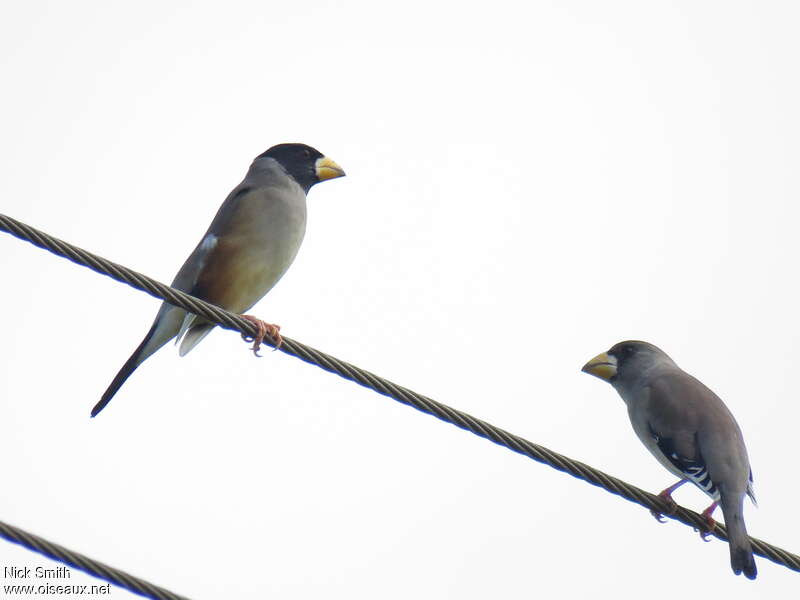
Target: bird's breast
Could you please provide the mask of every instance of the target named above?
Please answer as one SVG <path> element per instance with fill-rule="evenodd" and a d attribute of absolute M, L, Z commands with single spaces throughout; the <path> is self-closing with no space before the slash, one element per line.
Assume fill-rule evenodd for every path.
<path fill-rule="evenodd" d="M 251 194 L 243 199 L 228 227 L 220 234 L 213 254 L 204 269 L 204 293 L 209 301 L 235 312 L 241 313 L 248 310 L 272 288 L 288 269 L 296 256 L 304 236 L 306 221 L 305 195 L 298 199 L 294 193 L 273 193 Z"/>

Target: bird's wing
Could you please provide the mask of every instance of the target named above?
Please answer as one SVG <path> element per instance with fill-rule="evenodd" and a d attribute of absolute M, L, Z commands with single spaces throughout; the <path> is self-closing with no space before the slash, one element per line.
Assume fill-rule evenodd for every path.
<path fill-rule="evenodd" d="M 172 287 L 214 303 L 214 299 L 197 292 L 202 292 L 198 283 L 204 276 L 209 266 L 220 262 L 220 239 L 229 227 L 242 198 L 252 190 L 249 186 L 239 185 L 229 195 L 218 211 L 208 230 L 181 268 L 172 283 Z M 187 312 L 183 319 L 175 339 L 177 344 L 194 325 L 195 329 L 203 320 L 195 314 Z M 202 328 L 204 332 L 202 336 L 193 335 L 192 348 L 213 329 L 213 325 L 204 322 Z M 185 350 L 180 353 L 185 354 L 189 350 Z"/>
<path fill-rule="evenodd" d="M 660 459 L 663 464 L 672 466 L 675 473 L 690 481 L 714 499 L 720 498 L 717 483 L 713 480 L 699 440 L 699 431 L 702 418 L 696 397 L 699 391 L 693 384 L 700 383 L 681 372 L 680 376 L 661 377 L 652 382 L 645 416 L 649 433 L 654 443 L 654 447 L 661 454 Z"/>
<path fill-rule="evenodd" d="M 698 449 L 691 458 L 678 451 L 674 438 L 667 437 L 659 434 L 650 423 L 650 431 L 656 445 L 667 460 L 686 478 L 713 498 L 717 499 L 719 495 L 717 487 L 710 477 L 707 466 Z M 693 445 L 697 446 L 696 439 Z"/>
<path fill-rule="evenodd" d="M 234 217 L 242 198 L 251 191 L 251 187 L 240 184 L 229 195 L 219 209 L 215 217 L 204 236 L 179 270 L 172 283 L 172 287 L 191 294 L 196 290 L 197 283 L 205 268 L 218 250 L 219 240 L 230 227 L 230 223 Z"/>

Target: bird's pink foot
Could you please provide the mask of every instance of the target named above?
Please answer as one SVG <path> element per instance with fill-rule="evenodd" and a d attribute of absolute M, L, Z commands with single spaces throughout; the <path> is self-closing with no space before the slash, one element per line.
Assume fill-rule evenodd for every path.
<path fill-rule="evenodd" d="M 702 540 L 706 542 L 710 541 L 708 538 L 714 531 L 716 527 L 716 522 L 712 515 L 719 503 L 715 501 L 701 514 L 706 523 L 706 528 L 699 530 L 699 533 Z"/>
<path fill-rule="evenodd" d="M 668 510 L 666 514 L 671 515 L 677 510 L 677 503 L 672 499 L 671 494 L 688 480 L 684 479 L 669 487 L 659 493 L 658 496 L 668 504 Z M 651 514 L 658 522 L 662 523 L 666 522 L 662 513 L 651 509 Z"/>
<path fill-rule="evenodd" d="M 275 340 L 276 344 L 274 350 L 277 350 L 281 345 L 283 340 L 280 334 L 280 326 L 263 321 L 251 315 L 240 315 L 245 319 L 252 323 L 258 328 L 258 334 L 254 337 L 242 334 L 242 338 L 247 342 L 253 342 L 252 350 L 256 356 L 260 356 L 258 353 L 261 344 L 267 334 Z"/>

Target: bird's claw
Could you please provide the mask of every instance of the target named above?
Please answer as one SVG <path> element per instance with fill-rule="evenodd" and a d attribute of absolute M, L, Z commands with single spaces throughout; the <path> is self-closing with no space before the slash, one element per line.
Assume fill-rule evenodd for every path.
<path fill-rule="evenodd" d="M 716 522 L 712 515 L 718 504 L 716 501 L 710 505 L 701 515 L 705 521 L 706 527 L 701 529 L 695 528 L 696 531 L 699 531 L 700 538 L 705 542 L 709 542 L 709 536 L 712 535 L 716 528 Z"/>
<path fill-rule="evenodd" d="M 658 494 L 658 497 L 664 501 L 667 505 L 668 509 L 664 512 L 653 510 L 650 511 L 652 516 L 660 523 L 665 523 L 666 521 L 663 514 L 672 515 L 677 511 L 677 504 L 672 498 L 670 494 L 671 489 L 669 488 Z"/>
<path fill-rule="evenodd" d="M 709 537 L 714 533 L 716 526 L 716 522 L 711 516 L 706 516 L 706 528 L 695 529 L 698 531 L 701 538 L 705 543 L 710 541 Z"/>
<path fill-rule="evenodd" d="M 242 334 L 242 339 L 248 342 L 253 342 L 252 350 L 255 356 L 259 357 L 261 356 L 258 352 L 263 341 L 267 334 L 275 340 L 275 346 L 273 350 L 277 350 L 282 344 L 283 340 L 280 334 L 280 326 L 268 323 L 250 315 L 240 315 L 245 319 L 257 326 L 258 332 L 255 337 L 244 334 Z"/>

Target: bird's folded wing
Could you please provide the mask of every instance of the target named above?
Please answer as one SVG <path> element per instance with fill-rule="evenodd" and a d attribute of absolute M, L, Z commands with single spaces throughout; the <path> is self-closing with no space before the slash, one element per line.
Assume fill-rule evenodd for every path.
<path fill-rule="evenodd" d="M 696 451 L 693 458 L 683 455 L 678 451 L 674 438 L 662 436 L 650 424 L 650 432 L 657 446 L 667 460 L 690 481 L 714 499 L 718 499 L 719 493 L 716 485 L 711 478 L 704 460 L 698 449 Z M 694 447 L 697 449 L 696 436 Z"/>
<path fill-rule="evenodd" d="M 249 192 L 250 188 L 240 184 L 229 195 L 221 206 L 210 226 L 198 245 L 182 266 L 172 283 L 172 287 L 193 295 L 198 295 L 198 282 L 209 262 L 213 260 L 214 253 L 218 248 L 220 233 L 225 230 L 242 196 Z M 176 345 L 181 340 L 189 329 L 200 319 L 192 313 L 187 313 L 182 322 L 175 340 Z"/>

